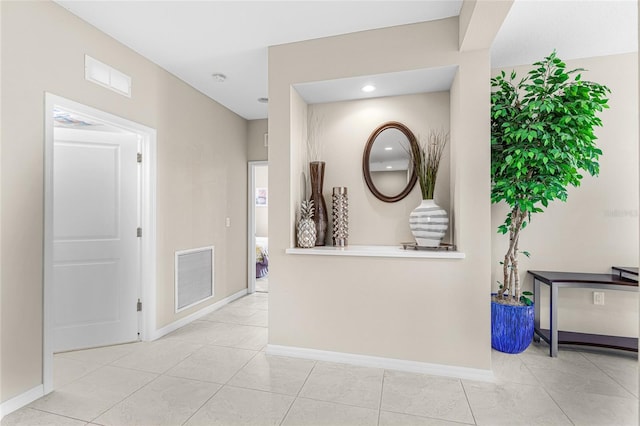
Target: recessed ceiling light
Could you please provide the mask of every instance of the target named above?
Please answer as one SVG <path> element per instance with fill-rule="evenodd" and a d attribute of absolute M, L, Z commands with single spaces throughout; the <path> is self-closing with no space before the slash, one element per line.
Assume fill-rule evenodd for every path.
<path fill-rule="evenodd" d="M 383 148 L 387 151 L 389 151 L 393 150 L 393 147 L 389 147 L 391 146 Z"/>
<path fill-rule="evenodd" d="M 227 77 L 226 76 L 226 75 L 219 73 L 213 73 L 212 76 L 215 82 L 221 83 L 225 81 Z"/>
<path fill-rule="evenodd" d="M 256 100 L 260 103 L 268 103 L 268 98 L 266 97 L 261 97 Z"/>
<path fill-rule="evenodd" d="M 366 85 L 360 89 L 364 92 L 371 92 L 375 90 L 376 89 L 375 86 L 371 85 Z"/>
<path fill-rule="evenodd" d="M 392 169 L 392 167 L 393 166 L 390 165 L 386 166 L 386 169 Z"/>

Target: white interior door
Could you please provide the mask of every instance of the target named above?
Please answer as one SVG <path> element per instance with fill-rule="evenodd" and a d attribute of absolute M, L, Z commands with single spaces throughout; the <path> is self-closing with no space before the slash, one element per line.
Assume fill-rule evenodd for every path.
<path fill-rule="evenodd" d="M 139 222 L 139 193 L 138 138 L 136 134 L 115 133 L 57 128 L 54 132 L 53 175 L 53 282 L 54 352 L 136 341 L 138 337 L 138 325 L 137 302 L 140 290 L 140 243 L 136 233 Z"/>

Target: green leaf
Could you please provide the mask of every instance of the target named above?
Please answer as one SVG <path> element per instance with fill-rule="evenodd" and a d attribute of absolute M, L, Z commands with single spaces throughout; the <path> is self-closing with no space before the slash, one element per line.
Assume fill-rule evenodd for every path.
<path fill-rule="evenodd" d="M 509 81 L 505 72 L 491 79 L 491 203 L 505 202 L 513 213 L 517 208 L 528 216 L 522 228 L 531 220 L 530 215 L 541 212 L 554 200 L 566 201 L 568 195 L 567 186 L 579 186 L 585 172 L 597 177 L 599 170 L 599 157 L 603 154 L 596 144 L 595 128 L 603 125 L 599 113 L 608 107 L 609 88 L 596 83 L 582 80 L 582 69 L 566 70 L 566 65 L 553 50 L 550 55 L 535 63 L 530 71 L 518 81 L 515 71 L 511 72 Z M 511 225 L 511 212 L 497 231 L 502 234 L 507 234 Z"/>
<path fill-rule="evenodd" d="M 519 301 L 527 306 L 532 306 L 533 304 L 533 303 L 530 299 L 525 296 L 521 296 Z"/>

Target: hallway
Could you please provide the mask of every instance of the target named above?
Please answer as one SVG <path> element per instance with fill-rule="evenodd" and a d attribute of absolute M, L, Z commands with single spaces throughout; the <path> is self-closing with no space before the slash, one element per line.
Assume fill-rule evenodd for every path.
<path fill-rule="evenodd" d="M 325 362 L 266 355 L 268 294 L 255 292 L 154 342 L 132 344 L 58 354 L 55 358 L 55 392 L 4 418 L 2 425 L 239 425 L 446 425 L 467 424 L 490 425 L 563 425 L 636 425 L 638 410 L 638 364 L 634 354 L 577 351 L 562 348 L 558 359 L 548 358 L 546 345 L 534 344 L 524 353 L 516 356 L 493 352 L 495 384 Z"/>

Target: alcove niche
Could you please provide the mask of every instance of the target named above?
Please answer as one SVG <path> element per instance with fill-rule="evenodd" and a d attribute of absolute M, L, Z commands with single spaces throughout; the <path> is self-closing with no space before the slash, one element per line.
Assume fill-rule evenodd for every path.
<path fill-rule="evenodd" d="M 401 243 L 414 241 L 409 228 L 409 214 L 422 201 L 419 185 L 415 185 L 407 197 L 397 202 L 389 203 L 377 199 L 368 188 L 364 180 L 362 166 L 364 149 L 371 134 L 381 124 L 392 121 L 399 122 L 407 126 L 419 140 L 426 138 L 430 129 L 441 130 L 450 133 L 450 91 L 458 66 L 441 67 L 295 84 L 291 87 L 291 139 L 299 138 L 302 143 L 294 144 L 298 149 L 291 152 L 292 185 L 298 188 L 291 192 L 291 202 L 296 214 L 292 215 L 294 229 L 300 202 L 309 196 L 309 174 L 306 141 L 308 131 L 313 132 L 321 147 L 321 160 L 326 163 L 323 192 L 330 218 L 332 187 L 347 186 L 349 201 L 349 246 L 345 249 L 331 248 L 331 221 L 325 247 L 313 249 L 296 249 L 295 230 L 288 254 L 347 255 L 356 256 L 464 258 L 462 252 L 420 252 L 401 250 Z M 451 141 L 445 150 L 440 167 L 435 195 L 436 202 L 449 213 L 450 225 L 443 242 L 456 244 L 453 203 L 454 197 L 454 175 L 451 166 Z M 376 89 L 371 92 L 361 91 L 368 84 Z"/>

